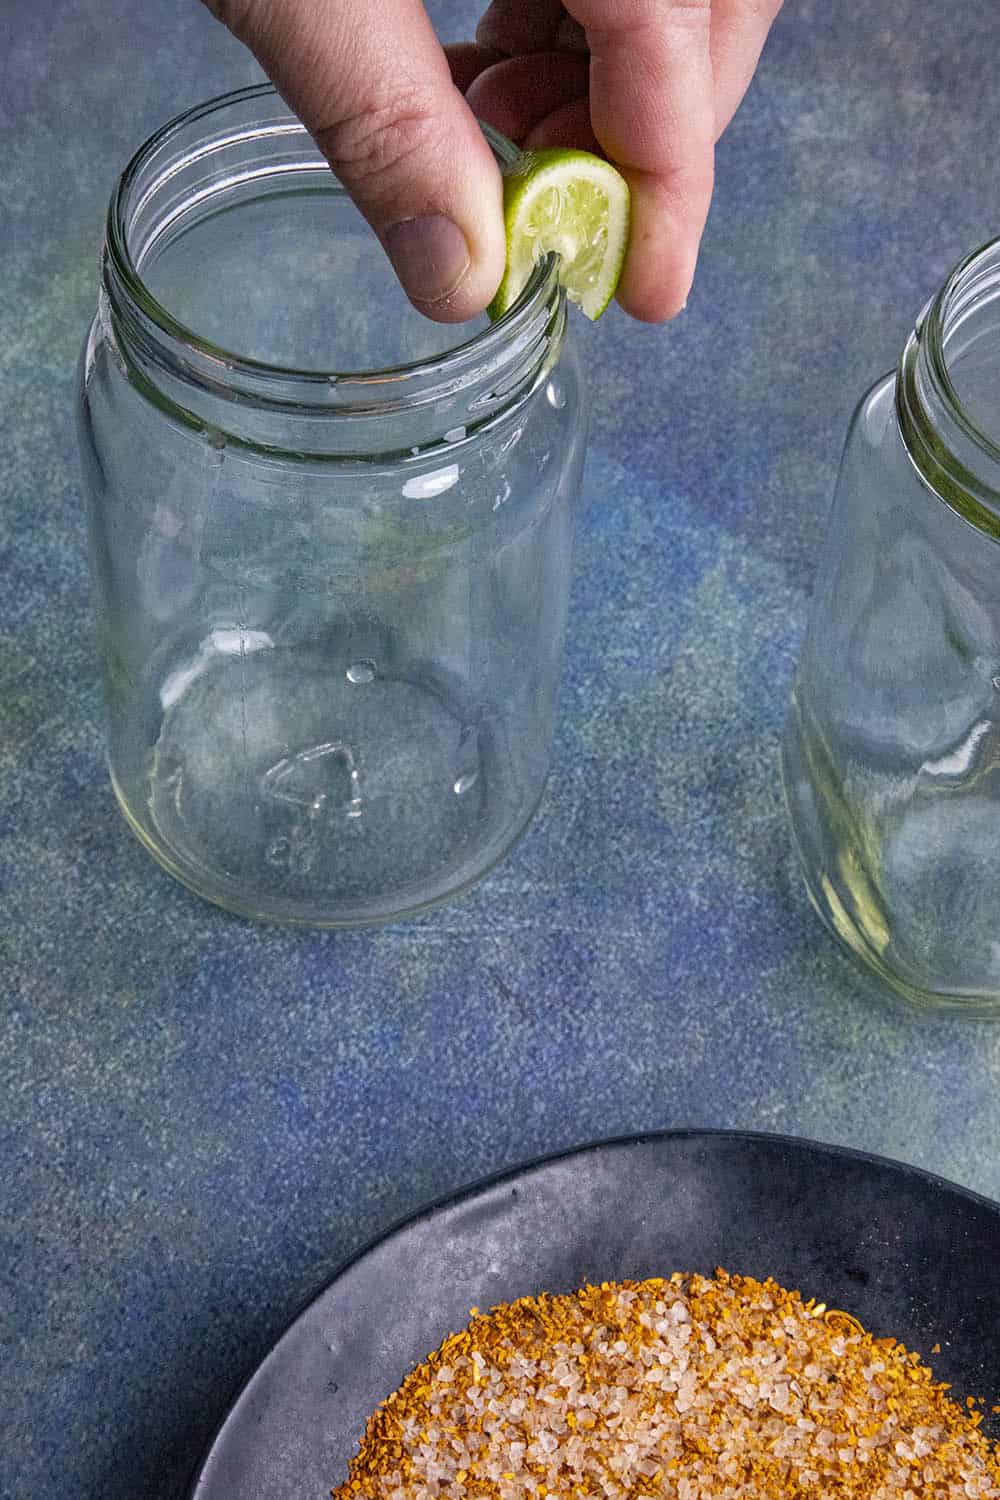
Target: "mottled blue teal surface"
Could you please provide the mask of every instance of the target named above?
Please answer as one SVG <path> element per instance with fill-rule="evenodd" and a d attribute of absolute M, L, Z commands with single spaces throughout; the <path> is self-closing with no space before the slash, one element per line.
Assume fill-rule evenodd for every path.
<path fill-rule="evenodd" d="M 522 1158 L 599 1135 L 660 1126 L 725 1125 L 795 1132 L 897 1155 L 1000 1197 L 1000 1028 L 911 1021 L 838 953 L 808 911 L 793 868 L 778 786 L 777 743 L 844 427 L 860 390 L 893 361 L 914 316 L 959 255 L 1000 228 L 996 143 L 997 0 L 929 7 L 926 0 L 789 0 L 745 107 L 719 150 L 717 193 L 691 306 L 670 329 L 639 329 L 616 312 L 583 337 L 597 390 L 596 425 L 581 506 L 577 574 L 554 773 L 538 823 L 504 866 L 468 898 L 410 925 L 345 937 L 254 928 L 200 903 L 155 868 L 119 820 L 105 776 L 71 405 L 72 366 L 95 300 L 98 234 L 113 175 L 151 128 L 198 98 L 255 80 L 257 68 L 193 0 L 2 0 L 0 49 L 0 1496 L 172 1500 L 239 1379 L 306 1295 L 359 1243 L 422 1200 Z M 434 9 L 449 39 L 471 32 L 475 16 L 453 0 Z"/>

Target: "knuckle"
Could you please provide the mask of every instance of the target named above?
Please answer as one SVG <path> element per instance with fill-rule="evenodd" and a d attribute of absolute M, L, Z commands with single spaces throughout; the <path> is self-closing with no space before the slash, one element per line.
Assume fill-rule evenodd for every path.
<path fill-rule="evenodd" d="M 775 20 L 782 7 L 783 0 L 743 0 L 746 18 L 753 22 L 761 22 L 768 26 Z"/>
<path fill-rule="evenodd" d="M 396 172 L 417 154 L 438 152 L 443 143 L 443 124 L 433 95 L 427 90 L 416 88 L 396 92 L 387 99 L 374 99 L 358 110 L 321 126 L 313 135 L 336 175 L 342 175 L 355 184 Z"/>
<path fill-rule="evenodd" d="M 662 33 L 698 43 L 703 39 L 710 38 L 713 25 L 713 6 L 710 0 L 670 0 L 662 25 Z"/>

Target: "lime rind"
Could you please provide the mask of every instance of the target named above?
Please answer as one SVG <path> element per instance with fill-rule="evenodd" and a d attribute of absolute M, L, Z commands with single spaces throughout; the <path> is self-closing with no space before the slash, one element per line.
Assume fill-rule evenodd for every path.
<path fill-rule="evenodd" d="M 524 154 L 504 179 L 504 213 L 507 244 L 507 262 L 503 278 L 488 311 L 494 320 L 509 310 L 524 288 L 537 261 L 552 252 L 559 256 L 559 279 L 568 296 L 591 320 L 598 318 L 613 297 L 624 261 L 629 231 L 629 189 L 624 179 L 608 162 L 589 153 L 560 147 Z"/>

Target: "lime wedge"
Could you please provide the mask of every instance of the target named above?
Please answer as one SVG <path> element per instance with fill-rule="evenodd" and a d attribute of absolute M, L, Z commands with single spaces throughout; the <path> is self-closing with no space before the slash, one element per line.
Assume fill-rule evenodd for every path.
<path fill-rule="evenodd" d="M 554 251 L 560 258 L 559 278 L 568 296 L 592 320 L 600 316 L 614 295 L 625 257 L 629 228 L 629 189 L 624 179 L 608 162 L 585 151 L 563 148 L 553 148 L 524 153 L 504 178 L 504 212 L 506 232 L 507 262 L 503 278 L 488 311 L 491 318 L 498 318 L 511 307 L 523 289 L 537 260 Z"/>

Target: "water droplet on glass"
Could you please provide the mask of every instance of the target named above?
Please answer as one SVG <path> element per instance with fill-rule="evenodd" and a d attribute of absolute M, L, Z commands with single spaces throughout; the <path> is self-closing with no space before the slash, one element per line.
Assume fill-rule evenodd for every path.
<path fill-rule="evenodd" d="M 361 685 L 371 683 L 376 677 L 376 668 L 374 662 L 367 660 L 363 660 L 352 663 L 346 670 L 347 680 L 354 685 Z"/>
<path fill-rule="evenodd" d="M 554 379 L 549 380 L 546 390 L 546 394 L 549 404 L 556 409 L 562 409 L 566 403 L 566 398 L 565 393 L 560 383 Z"/>

